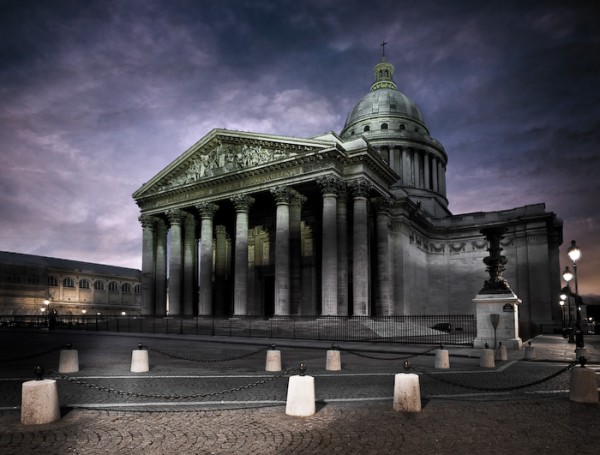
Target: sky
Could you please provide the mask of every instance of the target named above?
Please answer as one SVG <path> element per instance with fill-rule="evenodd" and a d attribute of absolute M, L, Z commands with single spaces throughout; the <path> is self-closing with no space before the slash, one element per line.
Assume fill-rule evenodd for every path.
<path fill-rule="evenodd" d="M 328 131 L 341 132 L 348 113 L 373 83 L 372 67 L 380 60 L 382 40 L 386 40 L 386 59 L 394 65 L 397 87 L 420 107 L 431 135 L 443 144 L 448 155 L 447 188 L 450 210 L 454 213 L 503 210 L 541 202 L 565 224 L 560 266 L 571 265 L 565 252 L 573 238 L 583 252 L 578 267 L 579 294 L 600 294 L 600 30 L 600 3 L 593 1 L 506 1 L 286 0 L 0 0 L 0 250 L 141 268 L 142 231 L 132 193 L 211 130 L 221 128 L 308 138 Z"/>

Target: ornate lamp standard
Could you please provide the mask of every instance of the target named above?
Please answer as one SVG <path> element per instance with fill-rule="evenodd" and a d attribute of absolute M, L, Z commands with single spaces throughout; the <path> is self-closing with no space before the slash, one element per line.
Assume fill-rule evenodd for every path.
<path fill-rule="evenodd" d="M 577 321 L 576 326 L 577 330 L 576 337 L 576 341 L 577 347 L 584 347 L 584 343 L 583 332 L 581 324 L 581 309 L 580 298 L 578 292 L 577 265 L 577 263 L 581 257 L 581 250 L 577 245 L 575 240 L 572 240 L 569 248 L 568 249 L 567 253 L 573 264 L 573 271 L 575 286 L 575 291 L 576 319 Z"/>
<path fill-rule="evenodd" d="M 563 336 L 565 333 L 565 315 L 564 306 L 565 302 L 562 300 L 560 300 L 559 303 L 561 309 L 562 323 L 562 330 Z"/>
<path fill-rule="evenodd" d="M 566 282 L 566 287 L 562 288 L 560 298 L 568 303 L 568 326 L 567 330 L 568 334 L 568 343 L 575 343 L 572 324 L 572 316 L 571 303 L 572 291 L 571 293 L 569 282 L 573 279 L 573 275 L 567 265 L 562 275 L 563 280 Z"/>

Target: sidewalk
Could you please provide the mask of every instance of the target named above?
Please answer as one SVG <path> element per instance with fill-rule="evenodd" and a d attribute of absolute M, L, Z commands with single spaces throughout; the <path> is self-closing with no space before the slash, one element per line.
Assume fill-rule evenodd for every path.
<path fill-rule="evenodd" d="M 238 388 L 237 394 L 214 397 L 200 403 L 177 399 L 170 406 L 115 395 L 58 381 L 61 403 L 81 403 L 76 407 L 64 407 L 62 420 L 48 425 L 21 426 L 16 397 L 21 383 L 14 374 L 30 377 L 33 362 L 44 362 L 50 369 L 57 358 L 57 352 L 38 358 L 0 364 L 0 453 L 4 455 L 33 454 L 218 454 L 255 455 L 286 454 L 336 454 L 379 455 L 403 453 L 425 454 L 594 454 L 599 453 L 600 407 L 572 402 L 568 399 L 569 377 L 567 373 L 537 387 L 513 393 L 482 392 L 450 387 L 425 375 L 421 377 L 422 412 L 413 415 L 392 411 L 393 376 L 402 370 L 402 361 L 383 361 L 403 353 L 422 353 L 436 346 L 365 343 L 338 343 L 345 349 L 371 354 L 380 360 L 343 353 L 342 372 L 325 372 L 324 351 L 331 347 L 331 342 L 126 334 L 57 332 L 50 334 L 0 332 L 0 344 L 11 347 L 0 359 L 12 358 L 72 341 L 80 353 L 81 372 L 73 375 L 91 383 L 144 393 L 179 394 Z M 509 351 L 509 362 L 499 362 L 496 369 L 483 371 L 478 364 L 480 350 L 467 347 L 448 346 L 452 364 L 449 373 L 434 373 L 455 381 L 491 388 L 530 382 L 561 370 L 575 359 L 574 346 L 560 336 L 544 335 L 531 340 L 536 352 L 536 361 L 522 361 L 524 351 Z M 128 372 L 131 352 L 140 342 L 171 352 L 196 358 L 228 358 L 274 344 L 282 351 L 284 368 L 305 362 L 316 383 L 317 414 L 302 419 L 285 415 L 287 377 L 250 389 L 244 385 L 270 376 L 264 372 L 264 352 L 230 362 L 199 364 L 152 354 L 151 371 L 145 375 Z M 600 337 L 585 337 L 591 369 L 599 369 Z M 431 368 L 433 357 L 420 355 L 413 362 L 424 368 Z M 124 406 L 140 401 L 139 407 Z"/>

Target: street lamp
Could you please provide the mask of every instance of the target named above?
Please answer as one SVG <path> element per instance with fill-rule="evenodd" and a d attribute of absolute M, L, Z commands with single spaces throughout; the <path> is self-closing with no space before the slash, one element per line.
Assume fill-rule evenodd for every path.
<path fill-rule="evenodd" d="M 568 305 L 568 326 L 567 330 L 568 336 L 568 343 L 575 343 L 572 324 L 571 300 L 572 294 L 569 282 L 572 280 L 574 276 L 567 265 L 562 275 L 563 280 L 566 282 L 566 286 L 561 289 L 560 297 L 563 302 L 566 301 Z"/>
<path fill-rule="evenodd" d="M 562 329 L 564 335 L 565 325 L 565 317 L 564 306 L 565 302 L 562 300 L 560 300 L 559 303 L 561 309 L 562 323 Z"/>
<path fill-rule="evenodd" d="M 567 253 L 572 262 L 574 279 L 575 285 L 575 294 L 576 315 L 577 325 L 576 323 L 577 331 L 576 337 L 577 339 L 577 347 L 584 348 L 584 342 L 583 333 L 581 325 L 581 307 L 580 302 L 581 300 L 579 296 L 578 290 L 577 267 L 577 263 L 581 257 L 581 250 L 577 245 L 575 240 L 572 240 L 570 246 L 567 251 Z"/>

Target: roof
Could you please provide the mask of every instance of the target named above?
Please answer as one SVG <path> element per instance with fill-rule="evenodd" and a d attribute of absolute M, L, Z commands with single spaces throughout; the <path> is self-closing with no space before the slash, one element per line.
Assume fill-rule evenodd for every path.
<path fill-rule="evenodd" d="M 139 279 L 140 270 L 136 269 L 103 264 L 92 263 L 80 261 L 26 254 L 10 252 L 0 251 L 0 264 L 6 264 L 24 266 L 30 266 L 43 267 L 51 269 L 58 269 L 71 271 L 90 272 L 99 274 L 127 276 L 132 278 Z"/>

